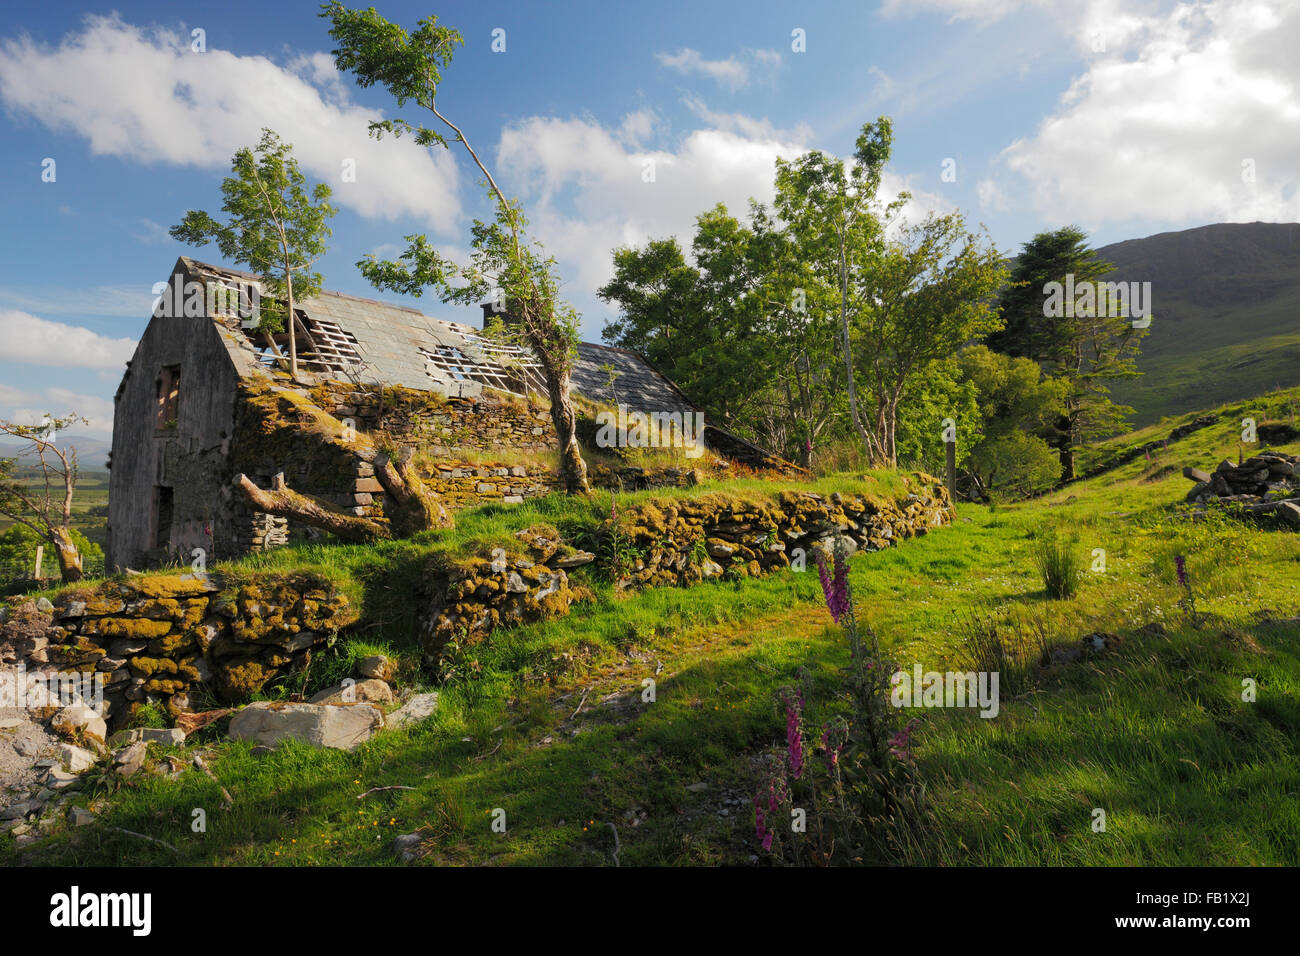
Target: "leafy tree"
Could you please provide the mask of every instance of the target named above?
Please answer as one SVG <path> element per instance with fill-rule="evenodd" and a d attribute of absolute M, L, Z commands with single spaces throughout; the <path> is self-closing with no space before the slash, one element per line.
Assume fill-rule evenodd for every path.
<path fill-rule="evenodd" d="M 424 235 L 407 235 L 408 248 L 398 260 L 377 260 L 373 255 L 357 263 L 364 276 L 377 287 L 417 296 L 430 287 L 445 301 L 471 304 L 498 288 L 504 293 L 506 310 L 519 325 L 524 339 L 534 351 L 545 375 L 552 416 L 560 446 L 562 471 L 569 494 L 589 491 L 586 466 L 577 437 L 576 414 L 569 393 L 577 341 L 578 313 L 558 300 L 559 282 L 553 259 L 544 256 L 539 245 L 527 242 L 523 212 L 517 200 L 507 198 L 460 128 L 441 112 L 436 99 L 443 70 L 450 64 L 455 45 L 464 42 L 458 30 L 438 26 L 434 15 L 420 20 L 413 34 L 386 20 L 373 9 L 351 10 L 334 0 L 320 14 L 331 22 L 330 35 L 338 45 L 333 54 L 337 69 L 354 73 L 359 86 L 383 85 L 402 108 L 411 103 L 429 111 L 464 148 L 485 179 L 484 184 L 496 208 L 492 222 L 474 221 L 471 265 L 463 269 L 436 251 Z M 411 134 L 419 146 L 449 148 L 447 139 L 437 130 L 398 117 L 370 124 L 373 136 Z"/>
<path fill-rule="evenodd" d="M 49 539 L 25 524 L 15 524 L 0 534 L 0 581 L 3 581 L 3 573 L 7 570 L 13 572 L 13 580 L 21 579 L 34 570 L 37 547 L 49 544 Z M 90 541 L 77 528 L 70 528 L 70 536 L 83 562 L 89 561 L 93 565 L 101 563 L 104 555 L 100 546 Z"/>
<path fill-rule="evenodd" d="M 956 431 L 956 463 L 960 467 L 983 437 L 983 417 L 980 411 L 977 387 L 964 374 L 955 356 L 930 362 L 908 380 L 900 406 L 896 438 L 898 461 L 911 463 L 934 474 L 942 474 L 946 465 L 945 420 L 951 419 Z"/>
<path fill-rule="evenodd" d="M 1074 449 L 1088 440 L 1108 436 L 1120 430 L 1134 409 L 1111 401 L 1107 382 L 1140 374 L 1135 365 L 1143 329 L 1134 327 L 1132 319 L 1119 314 L 1114 302 L 1063 301 L 1063 315 L 1045 316 L 1049 282 L 1065 284 L 1069 275 L 1076 289 L 1101 286 L 1100 279 L 1114 270 L 1112 264 L 1099 260 L 1087 244 L 1086 234 L 1076 226 L 1041 233 L 1025 244 L 998 302 L 1005 328 L 987 338 L 989 347 L 1012 356 L 1031 358 L 1041 363 L 1045 372 L 1066 378 L 1069 388 L 1056 442 L 1063 480 L 1074 477 Z"/>
<path fill-rule="evenodd" d="M 690 265 L 675 239 L 653 240 L 644 247 L 615 249 L 613 278 L 599 292 L 606 302 L 618 302 L 621 313 L 602 333 L 607 342 L 641 352 L 715 419 L 741 435 L 808 464 L 813 441 L 842 412 L 841 375 L 836 375 L 834 329 L 823 310 L 809 307 L 805 287 L 810 286 L 809 272 L 787 230 L 760 204 L 751 202 L 749 225 L 743 224 L 721 204 L 697 217 Z"/>
<path fill-rule="evenodd" d="M 1028 358 L 1012 358 L 980 345 L 963 350 L 957 360 L 962 378 L 974 388 L 980 413 L 979 424 L 982 435 L 965 462 L 964 474 L 976 496 L 987 498 L 996 490 L 1017 494 L 1035 493 L 1051 486 L 1059 475 L 1059 460 L 1051 445 L 1043 437 L 1063 413 L 1068 389 L 1067 380 L 1042 376 L 1040 366 Z"/>
<path fill-rule="evenodd" d="M 901 240 L 887 242 L 884 251 L 861 273 L 860 307 L 852 325 L 860 344 L 857 370 L 870 406 L 869 445 L 877 461 L 893 467 L 897 459 L 897 434 L 900 409 L 910 382 L 934 362 L 954 354 L 965 345 L 998 327 L 999 320 L 992 307 L 992 297 L 1007 275 L 996 248 L 965 228 L 963 216 L 956 213 L 940 216 L 931 215 L 924 222 L 903 228 Z"/>
<path fill-rule="evenodd" d="M 858 280 L 880 253 L 884 235 L 883 217 L 891 216 L 909 197 L 904 193 L 882 210 L 876 196 L 892 147 L 892 122 L 885 116 L 864 126 L 858 138 L 852 165 L 819 151 L 811 151 L 792 161 L 777 160 L 775 214 L 790 231 L 792 240 L 811 267 L 805 294 L 823 308 L 832 301 L 837 312 L 850 420 L 874 460 L 893 461 L 884 435 L 868 427 L 859 401 L 851 331 L 851 316 L 859 313 L 866 304 Z"/>
<path fill-rule="evenodd" d="M 332 234 L 325 221 L 336 212 L 328 202 L 331 192 L 327 185 L 319 182 L 310 191 L 289 146 L 270 129 L 264 129 L 256 149 L 240 149 L 231 161 L 234 175 L 223 180 L 221 189 L 224 199 L 222 208 L 230 218 L 222 224 L 206 212 L 191 210 L 169 232 L 174 238 L 198 246 L 214 240 L 225 259 L 246 265 L 260 276 L 267 295 L 262 302 L 259 329 L 265 333 L 287 327 L 290 377 L 298 379 L 295 321 L 295 301 L 320 293 L 322 277 L 311 269 L 325 251 L 325 237 Z"/>
<path fill-rule="evenodd" d="M 58 418 L 46 415 L 46 421 L 34 426 L 0 420 L 0 435 L 7 435 L 25 442 L 17 457 L 0 458 L 0 513 L 28 528 L 43 540 L 54 546 L 63 583 L 80 581 L 84 561 L 71 527 L 72 507 L 78 472 L 76 448 L 62 449 L 56 443 L 57 433 L 78 422 L 88 424 L 86 419 L 74 413 Z M 35 455 L 40 475 L 36 483 L 20 480 L 17 475 L 19 456 Z"/>

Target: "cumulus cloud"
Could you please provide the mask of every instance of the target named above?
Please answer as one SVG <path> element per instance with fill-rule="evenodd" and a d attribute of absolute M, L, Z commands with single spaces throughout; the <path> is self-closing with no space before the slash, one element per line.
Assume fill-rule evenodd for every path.
<path fill-rule="evenodd" d="M 980 208 L 987 211 L 1005 211 L 1008 206 L 1006 196 L 998 183 L 991 179 L 982 179 L 977 184 L 977 194 Z"/>
<path fill-rule="evenodd" d="M 447 151 L 421 149 L 407 139 L 376 141 L 368 137 L 368 123 L 382 116 L 349 100 L 349 90 L 325 53 L 298 56 L 283 67 L 262 56 L 241 56 L 219 49 L 193 53 L 189 36 L 178 30 L 131 26 L 114 16 L 86 16 L 81 31 L 64 37 L 56 47 L 23 36 L 0 43 L 0 100 L 13 112 L 27 115 L 53 131 L 70 131 L 85 138 L 93 153 L 149 162 L 226 169 L 235 150 L 255 144 L 263 127 L 270 127 L 295 146 L 295 155 L 308 174 L 333 186 L 335 201 L 369 217 L 417 216 L 439 232 L 451 232 L 460 214 L 456 165 Z M 356 182 L 342 182 L 345 159 L 355 161 Z"/>
<path fill-rule="evenodd" d="M 1144 218 L 1171 223 L 1300 219 L 1300 172 L 1294 160 L 1300 152 L 1300 58 L 1295 57 L 1294 38 L 1300 34 L 1300 6 L 1233 0 L 1218 1 L 1125 23 L 1068 89 L 1055 113 L 1044 120 L 1033 136 L 1014 142 L 1002 153 L 1006 166 L 1028 178 L 1036 206 L 1055 220 L 1111 221 Z"/>
<path fill-rule="evenodd" d="M 132 338 L 108 338 L 83 327 L 46 320 L 22 311 L 4 309 L 0 314 L 0 359 L 40 365 L 68 367 L 118 369 L 132 357 L 136 343 Z"/>
<path fill-rule="evenodd" d="M 619 126 L 608 128 L 591 119 L 531 118 L 505 128 L 496 159 L 516 189 L 524 195 L 534 233 L 561 263 L 563 275 L 574 283 L 564 290 L 572 302 L 592 301 L 596 289 L 612 276 L 612 249 L 622 245 L 641 245 L 650 239 L 675 235 L 685 249 L 690 249 L 695 217 L 722 201 L 737 218 L 746 218 L 749 198 L 771 203 L 776 158 L 792 159 L 809 150 L 806 130 L 784 133 L 765 121 L 733 114 L 713 114 L 697 102 L 693 111 L 715 123 L 686 133 L 672 148 L 650 149 L 623 141 Z M 946 211 L 952 207 L 940 197 L 916 189 L 903 215 L 914 222 L 930 211 Z M 909 185 L 905 179 L 887 170 L 882 187 L 882 197 L 892 198 Z"/>

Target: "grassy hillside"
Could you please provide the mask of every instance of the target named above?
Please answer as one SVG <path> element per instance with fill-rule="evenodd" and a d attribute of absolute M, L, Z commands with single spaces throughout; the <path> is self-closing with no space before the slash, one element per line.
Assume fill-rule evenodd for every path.
<path fill-rule="evenodd" d="M 932 811 L 924 840 L 897 863 L 1072 865 L 1300 864 L 1300 536 L 1225 519 L 1192 520 L 1178 508 L 1188 486 L 1180 468 L 1235 456 L 1239 416 L 1268 417 L 1298 390 L 1219 410 L 1220 421 L 1162 450 L 1042 499 L 998 508 L 962 504 L 954 525 L 854 561 L 851 579 L 859 610 L 901 668 L 1000 670 L 1001 714 L 988 721 L 969 711 L 919 708 L 915 752 Z M 825 608 L 815 571 L 619 596 L 593 579 L 594 599 L 565 618 L 496 634 L 490 642 L 456 649 L 436 717 L 415 729 L 381 734 L 352 754 L 288 745 L 260 758 L 212 728 L 195 736 L 185 753 L 202 752 L 219 782 L 190 767 L 176 777 L 141 775 L 98 801 L 100 823 L 59 831 L 20 853 L 0 837 L 0 862 L 312 865 L 398 863 L 389 845 L 396 833 L 423 832 L 422 864 L 762 864 L 750 802 L 759 786 L 756 758 L 784 741 L 784 723 L 771 698 L 803 666 L 812 673 L 812 720 L 828 715 L 848 653 Z M 278 552 L 257 560 L 270 567 L 303 562 L 349 581 L 371 605 L 370 629 L 312 677 L 313 686 L 338 679 L 352 657 L 381 649 L 403 657 L 407 679 L 417 679 L 409 638 L 409 589 L 376 574 L 382 563 L 364 549 L 316 548 Z M 1076 598 L 1050 601 L 1031 561 L 1030 547 L 1048 528 L 1076 536 L 1074 546 L 1089 563 L 1104 548 L 1105 571 L 1089 572 Z M 513 520 L 503 508 L 466 513 L 457 534 L 467 542 Z M 546 499 L 521 520 L 562 521 L 573 505 Z M 1167 434 L 1167 423 L 1116 441 L 1111 451 Z M 1177 555 L 1185 555 L 1195 614 L 1174 576 Z M 1002 659 L 993 662 L 977 637 L 996 633 Z M 195 806 L 208 812 L 207 833 L 190 831 Z M 1246 677 L 1258 684 L 1258 701 L 1240 699 Z M 508 814 L 505 834 L 489 826 L 497 807 Z M 656 701 L 642 700 L 642 681 L 657 680 Z M 1097 808 L 1107 811 L 1106 832 L 1091 828 Z M 1084 637 L 1109 634 L 1101 651 Z M 163 839 L 166 848 L 122 831 Z"/>
<path fill-rule="evenodd" d="M 1300 385 L 1300 224 L 1251 223 L 1213 225 L 1126 241 L 1099 248 L 1098 256 L 1117 267 L 1112 279 L 1152 282 L 1154 317 L 1138 363 L 1144 376 L 1115 385 L 1114 398 L 1137 409 L 1135 424 L 1144 425 L 1166 416 L 1257 395 L 1271 388 Z"/>

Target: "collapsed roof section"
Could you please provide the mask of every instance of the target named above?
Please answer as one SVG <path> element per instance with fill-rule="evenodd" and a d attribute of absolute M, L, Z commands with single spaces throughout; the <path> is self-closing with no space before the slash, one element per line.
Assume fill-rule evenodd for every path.
<path fill-rule="evenodd" d="M 300 370 L 328 379 L 395 385 L 457 397 L 475 397 L 486 387 L 521 395 L 546 393 L 545 379 L 537 359 L 529 350 L 492 341 L 470 326 L 427 316 L 415 309 L 325 290 L 319 295 L 295 303 L 295 334 Z M 590 343 L 579 343 L 573 371 L 572 387 L 581 395 L 595 402 L 649 411 L 694 411 L 694 407 L 682 392 L 634 352 Z M 241 375 L 272 367 L 288 347 L 288 332 L 271 335 L 257 331 L 254 321 L 224 322 L 224 338 Z M 206 285 L 217 285 L 244 297 L 262 294 L 257 275 L 180 257 L 175 271 Z M 234 307 L 220 311 L 229 321 L 239 316 Z"/>

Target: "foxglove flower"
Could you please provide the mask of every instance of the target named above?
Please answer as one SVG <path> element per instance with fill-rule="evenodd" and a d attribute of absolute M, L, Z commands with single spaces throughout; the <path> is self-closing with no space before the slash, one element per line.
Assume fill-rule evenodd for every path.
<path fill-rule="evenodd" d="M 829 566 L 824 550 L 818 549 L 816 555 L 819 577 L 827 605 L 833 620 L 838 624 L 848 609 L 849 603 L 848 561 L 836 555 L 833 570 Z"/>

